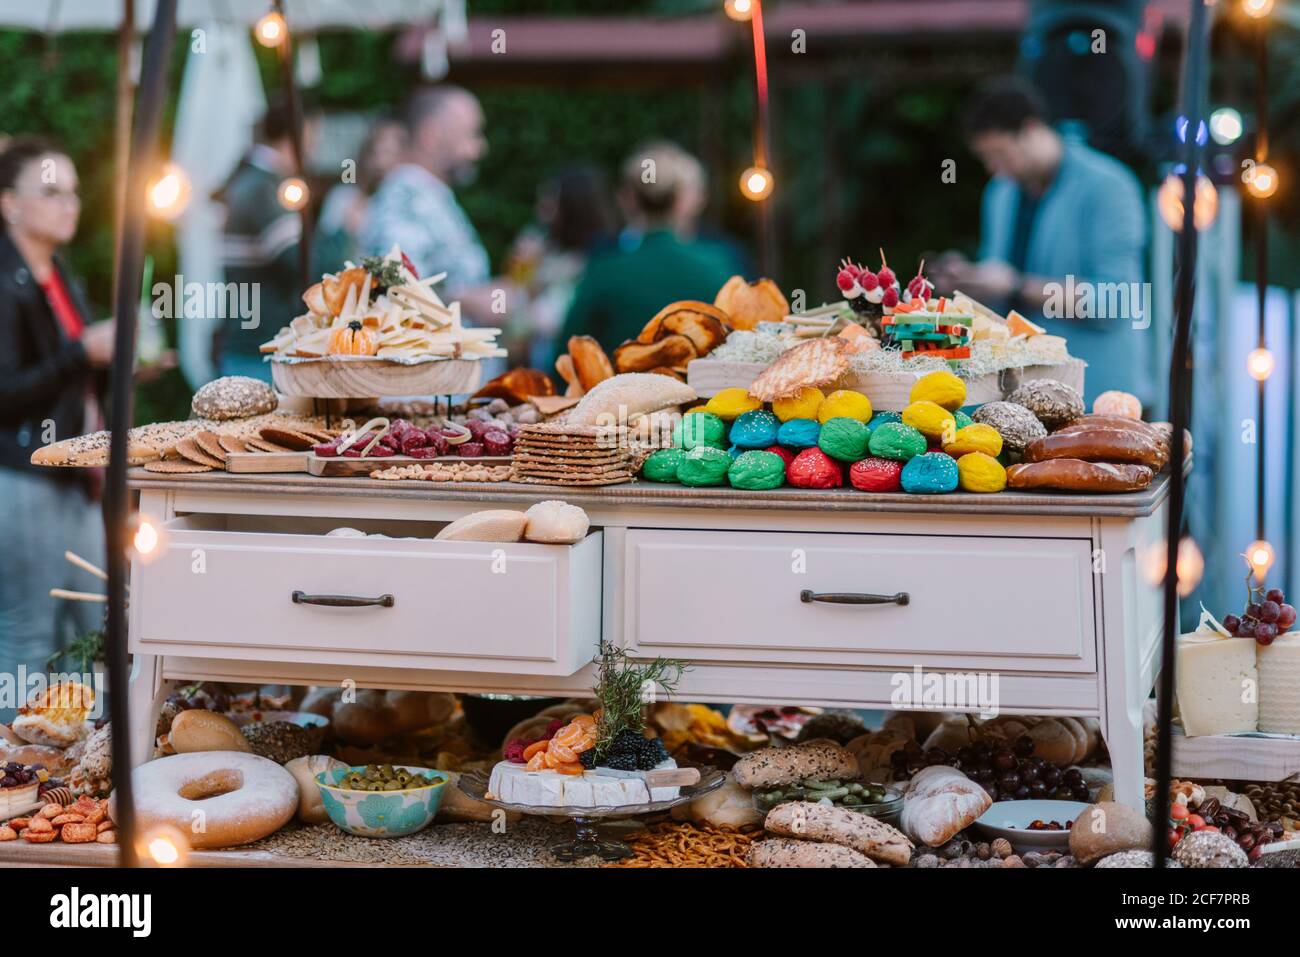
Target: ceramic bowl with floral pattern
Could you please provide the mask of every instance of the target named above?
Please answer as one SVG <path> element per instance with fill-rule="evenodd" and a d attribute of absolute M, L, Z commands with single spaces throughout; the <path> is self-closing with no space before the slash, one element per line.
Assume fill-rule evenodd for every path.
<path fill-rule="evenodd" d="M 405 770 L 431 778 L 434 782 L 432 786 L 385 791 L 368 791 L 347 789 L 335 786 L 350 772 L 365 772 L 365 766 L 337 768 L 318 773 L 315 778 L 320 790 L 323 805 L 332 822 L 341 829 L 353 835 L 377 838 L 400 837 L 418 832 L 433 820 L 450 777 L 443 772 L 405 765 Z"/>

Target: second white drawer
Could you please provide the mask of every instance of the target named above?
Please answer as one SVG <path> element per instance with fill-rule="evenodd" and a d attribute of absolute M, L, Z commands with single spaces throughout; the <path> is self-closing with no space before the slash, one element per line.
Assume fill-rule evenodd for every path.
<path fill-rule="evenodd" d="M 1091 546 L 1086 539 L 1061 539 L 629 529 L 626 536 L 623 642 L 643 653 L 705 660 L 912 667 L 942 655 L 946 666 L 1026 671 L 1041 670 L 1091 672 L 1097 668 Z"/>

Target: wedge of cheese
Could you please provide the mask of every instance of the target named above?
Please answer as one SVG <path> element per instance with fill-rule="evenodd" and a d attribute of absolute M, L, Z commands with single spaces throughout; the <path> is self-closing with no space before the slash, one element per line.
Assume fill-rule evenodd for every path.
<path fill-rule="evenodd" d="M 1259 674 L 1256 664 L 1256 643 L 1253 638 L 1225 638 L 1213 632 L 1200 631 L 1179 637 L 1176 647 L 1176 697 L 1185 732 L 1189 736 L 1198 736 L 1255 731 L 1259 718 Z"/>
<path fill-rule="evenodd" d="M 1012 309 L 1007 316 L 1006 325 L 1012 336 L 1020 335 L 1033 336 L 1045 334 L 1046 329 L 1030 321 L 1016 311 Z"/>
<path fill-rule="evenodd" d="M 618 807 L 674 799 L 680 795 L 680 787 L 647 788 L 644 779 L 619 777 L 601 774 L 598 769 L 574 776 L 562 774 L 551 770 L 530 772 L 521 764 L 502 761 L 495 765 L 489 778 L 489 791 L 496 799 L 505 803 L 536 807 Z M 669 759 L 657 766 L 655 770 L 676 769 L 676 761 Z"/>
<path fill-rule="evenodd" d="M 1259 707 L 1258 728 L 1262 732 L 1300 734 L 1300 634 L 1288 634 L 1279 637 L 1269 646 L 1260 645 L 1257 650 L 1257 661 L 1259 676 Z"/>

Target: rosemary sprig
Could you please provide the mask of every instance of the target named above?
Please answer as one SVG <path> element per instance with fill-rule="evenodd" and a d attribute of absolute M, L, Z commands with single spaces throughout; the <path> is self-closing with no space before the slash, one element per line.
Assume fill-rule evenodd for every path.
<path fill-rule="evenodd" d="M 593 692 L 600 703 L 601 713 L 597 728 L 596 754 L 598 759 L 604 756 L 620 731 L 631 730 L 641 734 L 644 730 L 644 706 L 655 701 L 661 688 L 665 696 L 670 696 L 688 665 L 678 660 L 657 658 L 642 663 L 633 660 L 623 649 L 603 643 L 597 661 L 597 683 Z"/>
<path fill-rule="evenodd" d="M 401 263 L 396 261 L 387 261 L 381 256 L 371 256 L 362 258 L 362 266 L 375 278 L 379 293 L 385 292 L 390 288 L 402 286 L 405 282 L 401 272 Z"/>

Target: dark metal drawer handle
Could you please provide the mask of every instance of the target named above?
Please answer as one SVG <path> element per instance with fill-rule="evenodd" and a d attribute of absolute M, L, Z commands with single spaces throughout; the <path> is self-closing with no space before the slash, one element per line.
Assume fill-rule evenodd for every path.
<path fill-rule="evenodd" d="M 910 604 L 910 595 L 904 591 L 891 595 L 860 593 L 818 593 L 805 589 L 800 592 L 800 600 L 804 603 L 822 602 L 827 603 L 866 605 L 894 604 L 904 606 Z"/>
<path fill-rule="evenodd" d="M 333 607 L 353 607 L 372 606 L 393 607 L 395 603 L 394 595 L 388 594 L 373 598 L 337 595 L 309 595 L 301 591 L 293 591 L 291 600 L 296 604 L 306 604 Z"/>

